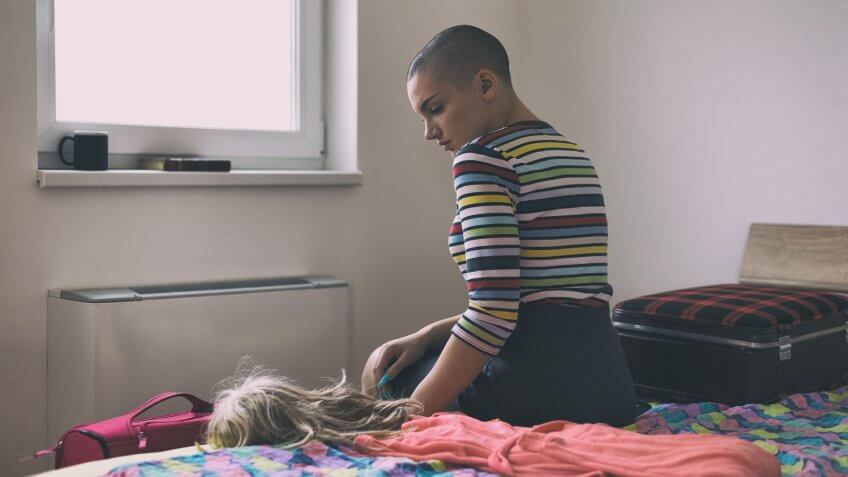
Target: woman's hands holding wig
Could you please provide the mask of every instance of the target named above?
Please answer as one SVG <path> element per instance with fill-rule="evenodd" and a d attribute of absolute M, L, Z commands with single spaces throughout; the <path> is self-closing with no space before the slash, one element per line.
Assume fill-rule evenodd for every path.
<path fill-rule="evenodd" d="M 390 396 L 392 391 L 391 380 L 397 377 L 401 371 L 421 358 L 429 348 L 430 344 L 426 335 L 420 331 L 387 342 L 375 349 L 367 361 L 362 376 L 362 391 L 368 394 L 375 395 L 379 397 Z"/>

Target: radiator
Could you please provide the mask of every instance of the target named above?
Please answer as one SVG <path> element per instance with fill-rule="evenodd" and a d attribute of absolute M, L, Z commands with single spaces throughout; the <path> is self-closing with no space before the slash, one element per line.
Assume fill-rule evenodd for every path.
<path fill-rule="evenodd" d="M 248 354 L 258 362 L 308 386 L 327 384 L 323 377 L 339 377 L 341 369 L 347 367 L 348 345 L 348 290 L 345 282 L 331 277 L 307 276 L 171 285 L 49 291 L 47 309 L 48 436 L 54 443 L 64 430 L 75 424 L 99 420 L 123 414 L 155 394 L 165 391 L 186 391 L 208 399 L 214 384 L 233 374 L 240 358 Z"/>

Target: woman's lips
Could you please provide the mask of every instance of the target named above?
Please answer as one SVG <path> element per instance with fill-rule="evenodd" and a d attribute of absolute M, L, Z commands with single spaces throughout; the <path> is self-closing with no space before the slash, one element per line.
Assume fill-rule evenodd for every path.
<path fill-rule="evenodd" d="M 440 143 L 442 142 L 438 143 L 447 151 L 448 150 L 450 150 L 448 146 L 449 145 L 451 141 L 446 141 L 448 142 Z"/>

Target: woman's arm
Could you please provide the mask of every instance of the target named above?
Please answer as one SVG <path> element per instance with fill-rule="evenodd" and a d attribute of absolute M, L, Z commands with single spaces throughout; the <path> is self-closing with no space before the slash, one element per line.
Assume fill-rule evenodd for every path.
<path fill-rule="evenodd" d="M 429 346 L 428 347 L 429 350 L 439 350 L 443 348 L 451 334 L 451 330 L 462 315 L 455 315 L 429 324 L 423 327 L 419 332 L 425 336 Z"/>
<path fill-rule="evenodd" d="M 447 339 L 444 349 L 433 368 L 412 394 L 412 398 L 419 400 L 424 406 L 424 413 L 428 415 L 444 409 L 477 377 L 490 356 L 497 355 L 515 327 L 521 295 L 521 246 L 517 216 L 517 198 L 521 192 L 520 181 L 508 158 L 499 151 L 472 143 L 461 150 L 454 160 L 452 171 L 454 178 L 459 223 L 455 220 L 450 230 L 450 244 L 463 244 L 461 253 L 455 255 L 468 287 L 468 307 L 449 330 L 444 328 L 446 320 L 438 322 L 434 334 Z"/>
<path fill-rule="evenodd" d="M 466 344 L 450 334 L 446 344 L 435 365 L 414 391 L 411 398 L 421 402 L 424 408 L 423 415 L 427 416 L 443 410 L 467 388 L 479 374 L 490 356 Z"/>
<path fill-rule="evenodd" d="M 364 367 L 361 380 L 361 389 L 366 393 L 373 395 L 383 386 L 377 384 L 388 374 L 389 378 L 388 389 L 391 389 L 390 380 L 398 376 L 403 369 L 418 360 L 427 350 L 438 351 L 442 348 L 450 335 L 451 327 L 458 321 L 460 314 L 428 324 L 412 334 L 392 340 L 376 348 L 369 357 Z"/>

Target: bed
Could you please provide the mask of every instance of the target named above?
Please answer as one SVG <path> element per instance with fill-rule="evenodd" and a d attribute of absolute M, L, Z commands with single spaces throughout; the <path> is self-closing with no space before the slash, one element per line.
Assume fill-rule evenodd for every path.
<path fill-rule="evenodd" d="M 833 390 L 791 395 L 775 403 L 732 406 L 714 403 L 654 403 L 627 429 L 644 434 L 679 434 L 684 433 L 729 435 L 751 442 L 778 458 L 783 476 L 829 476 L 848 475 L 848 385 Z M 454 468 L 440 461 L 415 462 L 407 458 L 363 456 L 347 448 L 313 442 L 305 446 L 289 451 L 273 446 L 250 446 L 203 453 L 192 447 L 157 453 L 121 457 L 79 465 L 42 474 L 46 477 L 74 477 L 106 474 L 117 477 L 164 477 L 193 475 L 214 476 L 435 476 L 469 477 L 494 475 L 474 468 Z"/>
<path fill-rule="evenodd" d="M 753 443 L 776 457 L 784 476 L 831 476 L 848 475 L 848 385 L 831 390 L 790 395 L 775 403 L 732 406 L 708 402 L 694 403 L 654 403 L 626 429 L 644 434 L 718 434 L 731 436 Z M 98 475 L 137 477 L 164 477 L 196 475 L 257 476 L 482 476 L 493 475 L 474 468 L 455 468 L 438 461 L 415 462 L 404 458 L 363 456 L 349 449 L 314 442 L 290 452 L 273 446 L 254 446 L 203 452 L 191 447 L 158 453 L 120 457 L 45 473 L 45 477 L 72 477 Z M 751 283 L 786 285 L 825 284 L 827 289 L 848 292 L 848 269 L 843 255 L 848 241 L 848 227 L 816 227 L 768 225 L 769 233 L 753 242 L 753 254 L 742 264 L 743 277 Z"/>

